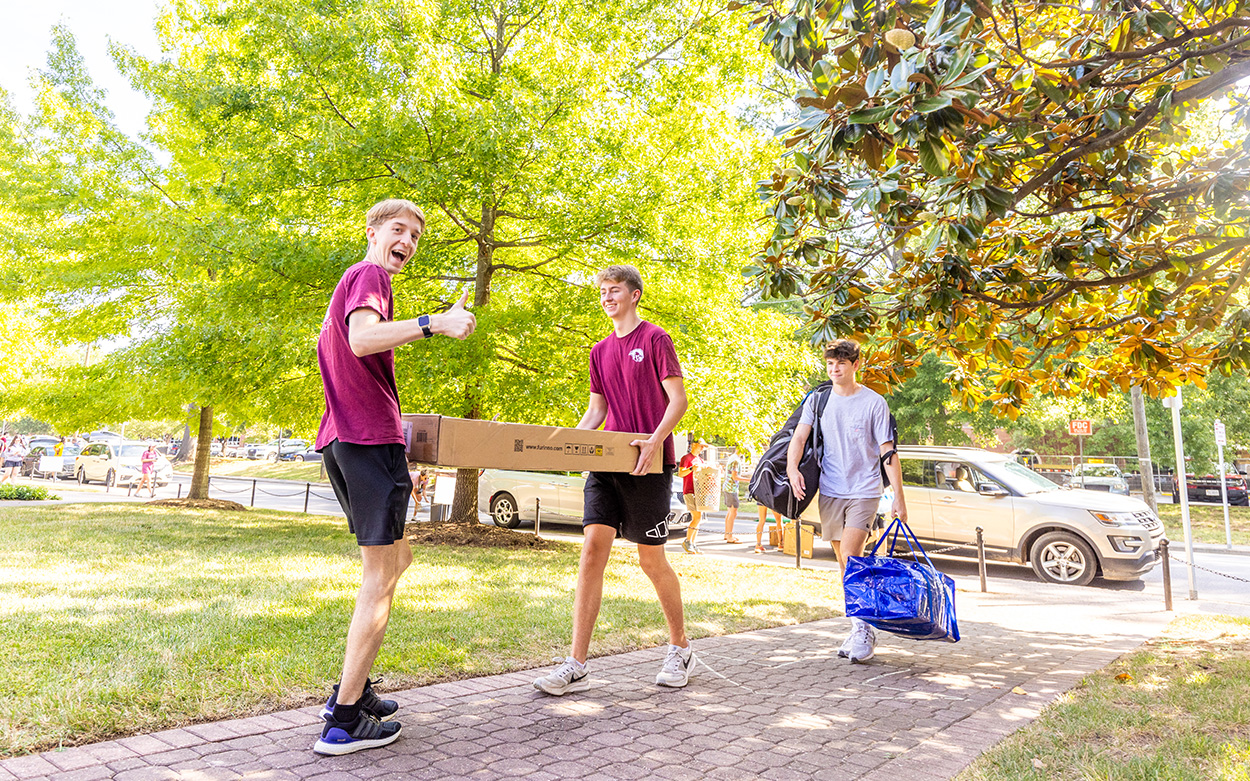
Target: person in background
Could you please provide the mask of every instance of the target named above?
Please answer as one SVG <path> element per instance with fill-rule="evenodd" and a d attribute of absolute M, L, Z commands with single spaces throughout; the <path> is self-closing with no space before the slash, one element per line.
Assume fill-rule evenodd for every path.
<path fill-rule="evenodd" d="M 0 484 L 10 481 L 15 480 L 22 461 L 27 451 L 21 438 L 14 435 L 7 444 L 3 451 L 3 474 L 0 478 Z"/>
<path fill-rule="evenodd" d="M 697 531 L 702 515 L 695 492 L 695 469 L 705 465 L 700 456 L 706 446 L 706 442 L 700 439 L 691 442 L 688 453 L 681 459 L 678 465 L 677 475 L 683 479 L 683 496 L 687 509 L 691 515 L 691 521 L 682 544 L 683 551 L 687 554 L 695 554 L 700 552 L 695 542 Z"/>
<path fill-rule="evenodd" d="M 142 491 L 145 485 L 149 488 L 151 498 L 155 496 L 155 484 L 154 477 L 155 465 L 158 455 L 154 444 L 149 443 L 146 449 L 141 456 L 140 462 L 141 466 L 141 479 L 136 494 Z"/>
<path fill-rule="evenodd" d="M 65 437 L 61 436 L 56 444 L 54 448 L 54 454 L 59 457 L 64 456 L 65 441 Z"/>
<path fill-rule="evenodd" d="M 413 500 L 413 509 L 412 520 L 416 519 L 417 513 L 421 505 L 425 500 L 426 491 L 429 481 L 428 469 L 420 468 L 418 469 L 410 470 L 410 478 L 413 484 L 411 495 Z"/>
<path fill-rule="evenodd" d="M 727 509 L 724 532 L 724 542 L 728 544 L 739 544 L 740 540 L 733 535 L 733 528 L 739 508 L 738 483 L 749 482 L 749 477 L 742 476 L 743 468 L 743 460 L 741 454 L 735 453 L 729 459 L 725 465 L 722 487 L 723 501 Z"/>

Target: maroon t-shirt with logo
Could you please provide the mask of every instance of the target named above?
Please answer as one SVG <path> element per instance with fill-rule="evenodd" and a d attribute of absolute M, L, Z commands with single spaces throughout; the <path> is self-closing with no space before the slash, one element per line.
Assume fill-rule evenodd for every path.
<path fill-rule="evenodd" d="M 662 384 L 663 379 L 683 376 L 671 337 L 661 328 L 643 320 L 634 330 L 624 337 L 618 337 L 614 332 L 593 347 L 590 356 L 590 391 L 605 396 L 608 408 L 604 430 L 648 434 L 655 431 L 664 417 L 669 400 Z M 669 435 L 664 442 L 663 465 L 676 465 L 673 436 Z"/>
<path fill-rule="evenodd" d="M 366 445 L 404 443 L 394 364 L 394 350 L 388 350 L 357 358 L 349 345 L 347 317 L 359 308 L 373 309 L 385 322 L 393 319 L 393 305 L 390 275 L 378 264 L 362 261 L 348 268 L 334 290 L 322 327 L 317 347 L 318 361 L 324 387 L 326 407 L 315 443 L 315 449 L 320 450 L 335 439 L 342 442 Z"/>

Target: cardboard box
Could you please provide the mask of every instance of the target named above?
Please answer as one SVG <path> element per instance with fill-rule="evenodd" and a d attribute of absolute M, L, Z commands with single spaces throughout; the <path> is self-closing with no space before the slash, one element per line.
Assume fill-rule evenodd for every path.
<path fill-rule="evenodd" d="M 408 461 L 445 467 L 506 469 L 530 471 L 589 471 L 630 472 L 636 466 L 639 450 L 628 443 L 650 435 L 618 432 L 593 431 L 493 421 L 471 420 L 437 415 L 402 414 Z M 657 455 L 649 471 L 654 474 L 663 471 L 662 455 Z"/>
<path fill-rule="evenodd" d="M 801 527 L 802 547 L 802 558 L 812 558 L 813 554 L 814 534 L 811 527 L 805 525 Z M 795 555 L 795 536 L 792 522 L 783 524 L 783 553 L 790 556 Z"/>

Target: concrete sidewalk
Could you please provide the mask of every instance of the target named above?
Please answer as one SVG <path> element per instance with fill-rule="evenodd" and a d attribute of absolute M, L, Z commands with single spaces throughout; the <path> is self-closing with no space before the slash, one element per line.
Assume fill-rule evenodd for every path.
<path fill-rule="evenodd" d="M 703 662 L 685 690 L 668 690 L 653 685 L 663 651 L 651 649 L 592 660 L 592 689 L 559 699 L 533 690 L 534 670 L 425 687 L 388 695 L 400 701 L 404 734 L 393 746 L 337 758 L 321 758 L 310 752 L 319 730 L 316 707 L 232 721 L 198 725 L 0 762 L 0 778 L 140 781 L 144 779 L 259 779 L 267 780 L 523 778 L 533 781 L 632 779 L 946 779 L 1012 731 L 1024 725 L 1059 694 L 1156 633 L 1170 620 L 1153 588 L 1068 588 L 1023 581 L 993 581 L 991 595 L 962 589 L 957 596 L 963 640 L 956 644 L 910 641 L 880 633 L 877 658 L 863 666 L 835 658 L 850 622 L 836 619 L 695 641 Z M 960 589 L 975 588 L 975 578 L 958 578 Z"/>

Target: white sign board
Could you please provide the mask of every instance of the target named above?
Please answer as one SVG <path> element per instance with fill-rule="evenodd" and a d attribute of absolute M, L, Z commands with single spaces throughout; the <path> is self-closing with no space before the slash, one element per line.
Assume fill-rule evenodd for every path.
<path fill-rule="evenodd" d="M 1221 420 L 1216 419 L 1214 423 L 1214 428 L 1215 440 L 1218 446 L 1222 447 L 1226 445 L 1226 436 L 1225 427 Z"/>

